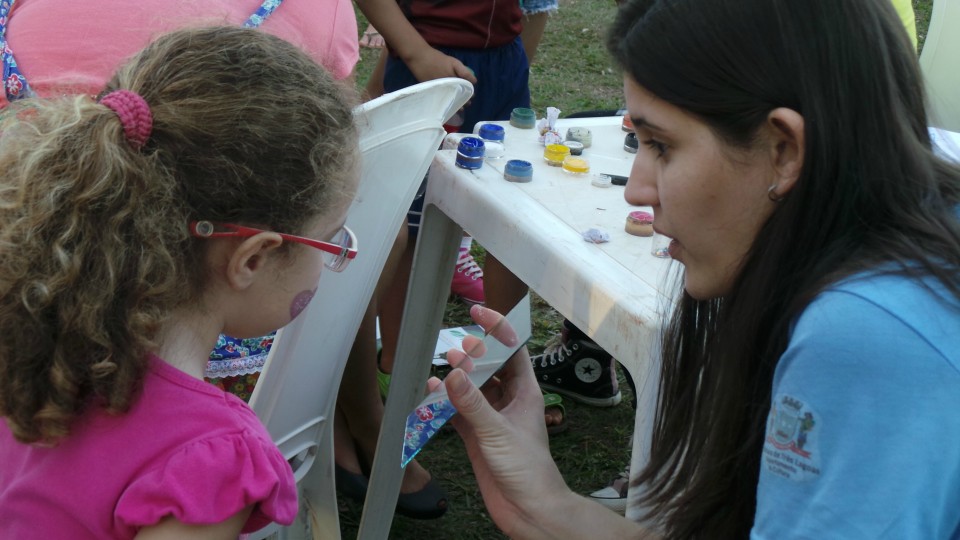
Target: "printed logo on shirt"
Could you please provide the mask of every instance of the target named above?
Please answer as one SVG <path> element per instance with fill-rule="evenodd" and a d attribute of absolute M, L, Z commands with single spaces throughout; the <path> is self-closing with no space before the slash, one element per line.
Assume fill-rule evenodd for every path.
<path fill-rule="evenodd" d="M 763 462 L 768 471 L 790 480 L 799 481 L 808 481 L 820 476 L 817 423 L 821 420 L 803 401 L 785 394 L 780 394 L 774 399 L 768 418 L 766 438 L 763 451 Z"/>

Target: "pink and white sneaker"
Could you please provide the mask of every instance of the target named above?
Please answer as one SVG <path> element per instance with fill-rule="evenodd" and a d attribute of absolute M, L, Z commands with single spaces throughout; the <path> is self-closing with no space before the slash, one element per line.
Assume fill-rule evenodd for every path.
<path fill-rule="evenodd" d="M 483 304 L 485 300 L 483 285 L 483 272 L 470 253 L 468 249 L 460 249 L 459 256 L 456 265 L 456 271 L 453 277 L 451 285 L 451 291 L 454 295 L 459 296 L 466 304 Z"/>

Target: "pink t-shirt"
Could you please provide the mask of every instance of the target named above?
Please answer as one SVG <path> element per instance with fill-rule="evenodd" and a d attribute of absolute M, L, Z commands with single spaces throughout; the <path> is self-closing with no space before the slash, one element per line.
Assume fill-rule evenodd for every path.
<path fill-rule="evenodd" d="M 101 0 L 82 2 L 74 0 L 18 0 L 8 19 L 7 40 L 22 73 L 34 91 L 43 98 L 68 93 L 97 94 L 122 63 L 164 32 L 184 27 L 218 25 L 240 25 L 261 6 L 261 0 Z M 351 73 L 359 57 L 355 13 L 350 0 L 283 0 L 282 4 L 264 21 L 260 28 L 299 46 L 340 80 Z M 0 107 L 7 105 L 6 97 L 0 94 Z"/>
<path fill-rule="evenodd" d="M 296 486 L 291 469 L 251 409 L 244 402 L 153 357 L 141 393 L 127 414 L 114 416 L 92 407 L 74 424 L 71 435 L 52 448 L 17 443 L 5 422 L 0 422 L 0 539 L 46 538 L 95 539 L 132 539 L 141 527 L 154 524 L 167 515 L 186 523 L 203 524 L 219 523 L 251 504 L 257 504 L 243 531 L 254 531 L 273 521 L 290 525 L 297 514 Z"/>

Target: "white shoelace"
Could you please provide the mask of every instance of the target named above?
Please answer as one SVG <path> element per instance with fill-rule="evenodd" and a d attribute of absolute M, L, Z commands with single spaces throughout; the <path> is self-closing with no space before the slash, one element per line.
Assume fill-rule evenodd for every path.
<path fill-rule="evenodd" d="M 461 250 L 456 264 L 458 271 L 473 279 L 479 279 L 483 278 L 483 272 L 470 253 L 465 250 Z"/>
<path fill-rule="evenodd" d="M 541 355 L 532 357 L 532 360 L 539 358 L 541 367 L 546 367 L 550 363 L 564 361 L 565 357 L 570 355 L 570 350 L 562 343 L 562 335 L 558 333 L 551 337 L 545 344 L 544 352 Z"/>

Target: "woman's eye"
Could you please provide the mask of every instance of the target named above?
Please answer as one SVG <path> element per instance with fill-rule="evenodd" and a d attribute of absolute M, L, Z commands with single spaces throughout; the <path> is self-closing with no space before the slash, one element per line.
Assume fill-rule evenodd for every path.
<path fill-rule="evenodd" d="M 666 153 L 668 146 L 665 144 L 654 139 L 649 139 L 642 142 L 657 153 L 657 158 L 661 157 Z"/>

